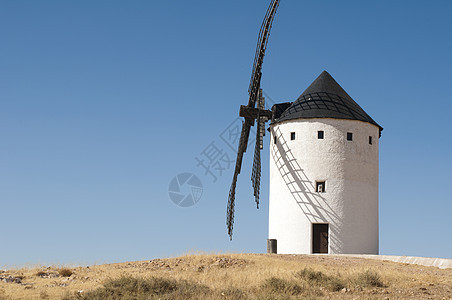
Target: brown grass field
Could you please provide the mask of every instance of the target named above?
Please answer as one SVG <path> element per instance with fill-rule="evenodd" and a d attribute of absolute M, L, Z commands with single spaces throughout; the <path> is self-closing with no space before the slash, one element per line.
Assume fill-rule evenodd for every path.
<path fill-rule="evenodd" d="M 246 299 L 452 299 L 452 269 L 444 269 L 358 258 L 315 255 L 219 254 L 189 255 L 174 258 L 70 268 L 46 267 L 0 271 L 0 300 L 13 299 L 62 299 L 66 300 L 83 299 Z"/>

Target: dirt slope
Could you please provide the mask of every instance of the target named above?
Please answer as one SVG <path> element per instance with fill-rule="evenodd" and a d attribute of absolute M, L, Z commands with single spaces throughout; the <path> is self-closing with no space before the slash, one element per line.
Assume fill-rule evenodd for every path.
<path fill-rule="evenodd" d="M 0 299 L 138 299 L 142 296 L 148 299 L 314 299 L 330 298 L 335 299 L 452 299 L 452 269 L 444 269 L 357 258 L 301 255 L 222 254 L 220 255 L 190 255 L 174 258 L 83 267 L 61 269 L 54 267 L 0 271 Z M 129 281 L 128 291 L 130 298 L 116 296 L 106 297 L 109 292 L 112 296 L 116 291 L 109 290 L 112 280 L 121 278 L 138 278 L 143 281 L 139 283 L 148 288 L 137 291 L 131 290 Z M 117 290 L 126 281 L 114 281 Z"/>

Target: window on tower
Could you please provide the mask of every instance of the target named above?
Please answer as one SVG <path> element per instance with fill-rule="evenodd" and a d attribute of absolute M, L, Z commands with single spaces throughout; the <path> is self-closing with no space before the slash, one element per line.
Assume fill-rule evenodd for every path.
<path fill-rule="evenodd" d="M 353 133 L 347 132 L 347 139 L 348 141 L 352 141 L 353 139 Z"/>
<path fill-rule="evenodd" d="M 372 137 L 373 136 L 369 136 L 369 144 L 372 145 L 373 144 Z"/>
<path fill-rule="evenodd" d="M 324 139 L 324 131 L 318 131 L 318 139 Z"/>
<path fill-rule="evenodd" d="M 316 181 L 316 192 L 320 193 L 324 193 L 326 191 L 325 186 L 326 188 L 326 182 L 324 181 Z"/>
<path fill-rule="evenodd" d="M 277 138 L 278 137 L 274 136 L 274 144 L 278 143 L 277 142 Z"/>
<path fill-rule="evenodd" d="M 291 137 L 290 135 L 291 139 L 291 140 L 295 140 L 295 132 L 291 132 Z"/>

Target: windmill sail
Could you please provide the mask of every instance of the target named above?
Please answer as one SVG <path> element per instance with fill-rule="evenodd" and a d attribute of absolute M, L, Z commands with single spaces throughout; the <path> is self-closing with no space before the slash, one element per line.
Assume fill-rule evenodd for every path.
<path fill-rule="evenodd" d="M 265 120 L 268 120 L 268 111 L 264 110 L 263 100 L 261 94 L 260 84 L 262 75 L 262 65 L 272 25 L 280 0 L 272 0 L 266 14 L 260 30 L 258 40 L 249 89 L 249 98 L 248 105 L 243 109 L 245 119 L 242 128 L 240 140 L 237 155 L 236 165 L 231 186 L 229 192 L 227 212 L 227 220 L 228 234 L 232 240 L 235 206 L 235 193 L 238 175 L 240 174 L 242 164 L 243 156 L 246 151 L 250 132 L 250 127 L 254 125 L 254 120 L 257 119 L 257 130 L 256 147 L 254 156 L 252 181 L 256 203 L 259 205 L 259 198 L 261 170 L 260 151 L 263 145 L 262 139 L 265 128 Z M 255 109 L 256 100 L 259 106 Z"/>

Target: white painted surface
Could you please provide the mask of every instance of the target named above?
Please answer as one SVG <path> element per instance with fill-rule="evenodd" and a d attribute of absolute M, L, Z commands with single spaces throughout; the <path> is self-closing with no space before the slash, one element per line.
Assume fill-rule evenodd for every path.
<path fill-rule="evenodd" d="M 329 223 L 329 254 L 378 254 L 378 155 L 379 127 L 365 122 L 337 119 L 318 119 L 291 120 L 271 126 L 269 219 L 269 239 L 277 239 L 278 253 L 285 254 L 312 254 L 312 223 Z M 326 181 L 326 193 L 315 193 L 315 181 Z M 317 139 L 318 130 L 324 130 L 324 139 Z M 347 141 L 347 132 L 353 132 L 353 141 Z M 296 140 L 290 140 L 291 131 L 296 133 Z M 369 145 L 369 136 L 372 136 L 373 144 Z M 275 135 L 278 143 L 273 143 Z"/>
<path fill-rule="evenodd" d="M 342 255 L 340 256 L 353 257 L 369 259 L 374 259 L 388 261 L 396 262 L 400 263 L 413 264 L 431 267 L 437 267 L 443 269 L 452 268 L 452 259 L 438 258 L 419 257 L 405 256 L 400 256 L 378 255 Z"/>

